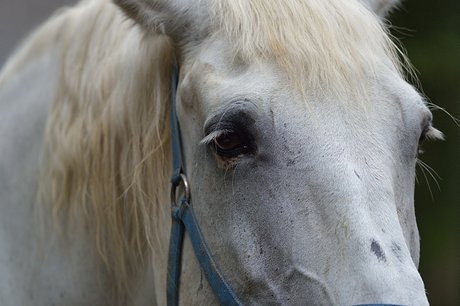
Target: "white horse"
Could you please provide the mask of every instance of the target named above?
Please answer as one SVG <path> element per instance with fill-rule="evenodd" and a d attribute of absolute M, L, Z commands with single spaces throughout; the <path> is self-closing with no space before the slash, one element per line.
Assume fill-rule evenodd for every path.
<path fill-rule="evenodd" d="M 222 275 L 244 305 L 315 305 L 379 303 L 427 305 L 424 284 L 417 270 L 419 259 L 419 239 L 414 212 L 414 172 L 420 138 L 439 138 L 442 134 L 431 126 L 431 114 L 418 92 L 404 80 L 398 54 L 381 20 L 397 2 L 393 0 L 214 0 L 115 0 L 87 0 L 70 9 L 62 10 L 32 35 L 2 69 L 0 80 L 0 305 L 165 305 L 168 244 L 171 221 L 169 201 L 171 152 L 169 85 L 174 61 L 180 68 L 177 104 L 187 174 L 192 192 L 192 205 L 212 256 Z M 186 237 L 180 288 L 180 302 L 185 305 L 209 305 L 218 303 Z"/>

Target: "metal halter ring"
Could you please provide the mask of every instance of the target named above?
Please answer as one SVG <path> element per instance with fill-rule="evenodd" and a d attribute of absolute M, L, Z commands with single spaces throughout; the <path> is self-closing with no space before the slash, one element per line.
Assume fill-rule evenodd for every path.
<path fill-rule="evenodd" d="M 190 202 L 190 195 L 191 197 L 190 186 L 188 180 L 185 174 L 181 173 L 180 176 L 180 182 L 176 184 L 172 184 L 171 189 L 171 202 L 173 207 L 177 207 L 176 199 L 177 201 L 176 195 L 176 191 L 178 187 L 182 185 L 184 188 L 184 192 L 185 200 L 186 202 Z"/>

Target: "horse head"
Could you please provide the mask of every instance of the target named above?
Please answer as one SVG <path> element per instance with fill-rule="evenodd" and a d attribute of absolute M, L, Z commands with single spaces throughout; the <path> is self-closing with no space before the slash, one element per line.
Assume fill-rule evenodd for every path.
<path fill-rule="evenodd" d="M 182 134 L 185 166 L 192 192 L 192 204 L 202 232 L 216 265 L 242 302 L 253 305 L 337 304 L 389 303 L 427 305 L 423 282 L 417 270 L 419 258 L 419 238 L 414 211 L 414 181 L 419 142 L 426 137 L 436 137 L 441 134 L 431 126 L 432 116 L 420 94 L 404 80 L 403 63 L 381 20 L 397 1 L 258 1 L 118 0 L 114 1 L 147 33 L 162 33 L 169 36 L 177 52 L 175 56 L 180 70 L 177 94 L 177 112 Z M 181 297 L 190 303 L 207 304 L 216 301 L 208 282 L 201 281 L 200 270 L 189 241 L 185 241 L 181 281 Z"/>

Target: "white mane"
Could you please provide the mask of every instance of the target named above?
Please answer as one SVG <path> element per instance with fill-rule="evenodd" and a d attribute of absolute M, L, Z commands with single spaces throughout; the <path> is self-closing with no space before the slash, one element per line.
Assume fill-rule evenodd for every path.
<path fill-rule="evenodd" d="M 158 236 L 168 229 L 158 224 L 157 219 L 166 219 L 168 200 L 164 191 L 168 188 L 170 163 L 169 126 L 169 82 L 173 51 L 166 36 L 156 34 L 149 36 L 127 19 L 117 7 L 108 0 L 82 1 L 78 6 L 62 11 L 33 34 L 4 70 L 0 80 L 16 73 L 32 59 L 49 48 L 58 48 L 60 56 L 60 74 L 54 99 L 48 120 L 40 183 L 40 196 L 43 202 L 51 204 L 55 219 L 70 235 L 76 226 L 85 226 L 95 238 L 95 244 L 114 281 L 115 299 L 121 303 L 127 299 L 138 271 L 148 266 L 148 258 L 168 248 L 159 243 Z"/>

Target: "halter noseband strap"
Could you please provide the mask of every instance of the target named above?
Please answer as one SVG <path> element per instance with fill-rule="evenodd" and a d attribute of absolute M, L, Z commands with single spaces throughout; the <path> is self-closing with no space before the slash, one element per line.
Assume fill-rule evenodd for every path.
<path fill-rule="evenodd" d="M 242 305 L 235 294 L 220 272 L 206 244 L 200 229 L 190 201 L 190 187 L 185 172 L 179 124 L 176 111 L 176 94 L 178 82 L 178 69 L 175 63 L 173 67 L 171 83 L 171 124 L 172 142 L 173 174 L 171 180 L 171 198 L 172 220 L 167 273 L 167 302 L 168 306 L 174 306 L 178 305 L 179 299 L 179 290 L 183 241 L 185 232 L 187 231 L 193 247 L 196 256 L 203 271 L 219 302 L 223 305 Z M 181 184 L 184 189 L 184 193 L 177 202 L 176 190 Z"/>

